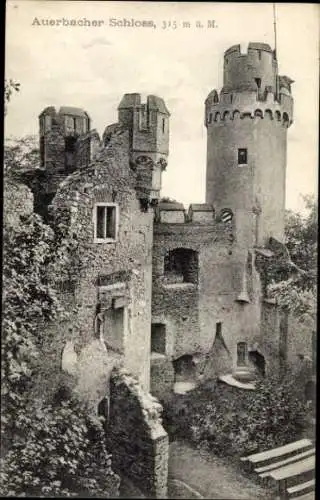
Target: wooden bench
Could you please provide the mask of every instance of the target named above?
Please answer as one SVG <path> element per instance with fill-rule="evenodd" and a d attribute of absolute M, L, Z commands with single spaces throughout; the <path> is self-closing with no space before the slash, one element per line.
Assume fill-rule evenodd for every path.
<path fill-rule="evenodd" d="M 303 482 L 307 480 L 310 474 L 314 474 L 315 466 L 315 456 L 311 456 L 289 465 L 263 473 L 268 476 L 268 480 L 272 482 L 276 482 L 280 498 L 288 498 L 287 491 L 288 487 L 296 485 L 299 481 Z M 273 484 L 271 482 L 270 486 Z"/>
<path fill-rule="evenodd" d="M 248 462 L 253 465 L 265 462 L 269 462 L 275 459 L 288 455 L 300 452 L 313 446 L 311 440 L 307 439 L 302 439 L 277 448 L 272 449 L 240 458 L 240 462 Z"/>
<path fill-rule="evenodd" d="M 295 499 L 293 500 L 315 500 L 316 496 L 315 498 L 315 492 L 313 491 L 311 492 L 310 492 L 301 496 L 293 498 Z"/>
<path fill-rule="evenodd" d="M 262 478 L 266 476 L 268 472 L 274 469 L 279 468 L 284 466 L 315 454 L 315 448 L 312 448 L 302 453 L 291 456 L 281 461 L 271 463 L 266 466 L 261 467 L 257 468 L 254 469 L 256 473 L 258 473 Z"/>
<path fill-rule="evenodd" d="M 314 491 L 308 491 L 309 489 L 314 490 L 315 485 L 315 481 L 313 478 L 312 480 L 301 483 L 297 485 L 291 487 L 286 490 L 289 497 L 290 498 L 295 497 L 293 498 L 298 498 L 300 497 L 295 495 L 297 494 L 301 494 L 305 495 L 306 494 L 313 493 L 314 495 Z"/>
<path fill-rule="evenodd" d="M 315 468 L 315 456 L 309 457 L 289 465 L 276 469 L 271 470 L 267 473 L 270 477 L 276 481 L 282 481 L 292 477 L 298 476 L 314 470 Z"/>

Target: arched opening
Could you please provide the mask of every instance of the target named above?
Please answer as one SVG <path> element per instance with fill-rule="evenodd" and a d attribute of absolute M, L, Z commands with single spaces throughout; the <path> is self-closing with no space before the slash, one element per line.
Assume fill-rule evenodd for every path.
<path fill-rule="evenodd" d="M 267 109 L 266 111 L 265 109 L 265 117 L 269 118 L 271 121 L 273 118 L 273 114 L 271 110 Z"/>
<path fill-rule="evenodd" d="M 235 110 L 233 113 L 232 117 L 235 121 L 235 119 L 239 119 L 240 117 L 240 112 L 239 110 Z"/>
<path fill-rule="evenodd" d="M 173 361 L 173 364 L 175 376 L 175 392 L 183 393 L 194 388 L 196 384 L 196 367 L 192 355 L 186 354 Z"/>
<path fill-rule="evenodd" d="M 220 113 L 218 112 L 216 112 L 214 117 L 214 121 L 216 122 L 220 120 L 221 118 Z"/>
<path fill-rule="evenodd" d="M 265 365 L 266 365 L 264 356 L 260 353 L 258 351 L 254 350 L 249 352 L 248 357 L 250 362 L 254 367 L 257 373 L 262 376 L 264 377 L 265 375 Z"/>
<path fill-rule="evenodd" d="M 170 280 L 171 283 L 187 283 L 198 284 L 198 252 L 190 249 L 182 248 L 177 248 L 172 250 L 171 250 L 165 255 L 164 264 L 164 274 L 166 278 Z"/>
<path fill-rule="evenodd" d="M 223 120 L 229 119 L 228 118 L 230 114 L 229 111 L 225 111 L 223 115 Z"/>
<path fill-rule="evenodd" d="M 289 117 L 287 113 L 285 111 L 283 114 L 283 119 L 282 121 L 284 125 L 288 125 L 289 121 Z"/>
<path fill-rule="evenodd" d="M 277 121 L 281 121 L 281 115 L 280 111 L 277 110 L 275 113 L 275 118 L 276 116 Z"/>
<path fill-rule="evenodd" d="M 256 111 L 255 109 L 254 116 L 259 118 L 263 118 L 263 114 L 262 110 L 258 109 Z"/>

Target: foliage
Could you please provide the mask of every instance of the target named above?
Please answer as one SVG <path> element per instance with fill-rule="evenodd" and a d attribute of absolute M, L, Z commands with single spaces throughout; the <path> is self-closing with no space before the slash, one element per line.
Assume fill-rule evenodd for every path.
<path fill-rule="evenodd" d="M 222 384 L 218 383 L 214 389 L 207 387 L 201 387 L 180 398 L 175 397 L 175 401 L 164 403 L 166 419 L 164 424 L 170 434 L 188 440 L 196 445 L 208 448 L 218 455 L 225 456 L 237 456 L 274 447 L 299 438 L 305 426 L 306 410 L 306 405 L 299 397 L 296 386 L 289 376 L 281 381 L 274 376 L 267 379 L 260 379 L 257 383 L 255 391 L 240 391 Z"/>
<path fill-rule="evenodd" d="M 32 375 L 35 362 L 40 353 L 44 323 L 53 319 L 62 313 L 55 291 L 48 282 L 47 267 L 53 259 L 52 248 L 54 237 L 52 230 L 44 224 L 38 215 L 34 214 L 21 218 L 21 225 L 12 227 L 4 227 L 3 236 L 3 287 L 4 291 L 3 302 L 1 345 L 2 361 L 1 365 L 2 383 L 1 433 L 3 438 L 10 440 L 15 431 L 16 414 L 23 408 L 26 402 L 27 392 L 32 382 Z"/>
<path fill-rule="evenodd" d="M 313 328 L 316 317 L 317 280 L 317 204 L 315 198 L 311 196 L 304 196 L 306 211 L 306 215 L 301 214 L 288 211 L 286 215 L 286 226 L 285 230 L 286 244 L 288 250 L 292 261 L 291 272 L 286 277 L 274 275 L 272 280 L 268 288 L 268 295 L 276 300 L 279 305 L 296 315 L 304 322 L 308 322 Z"/>
<path fill-rule="evenodd" d="M 17 138 L 6 138 L 4 146 L 4 174 L 6 175 L 10 174 L 15 175 L 27 170 L 39 167 L 40 161 L 40 156 L 37 137 L 30 135 L 23 138 L 15 139 Z"/>
<path fill-rule="evenodd" d="M 174 199 L 169 197 L 162 197 L 159 201 L 159 203 L 170 203 L 175 204 L 173 203 L 178 203 L 180 202 L 176 202 L 178 201 Z"/>
<path fill-rule="evenodd" d="M 5 101 L 5 115 L 6 113 L 6 106 L 9 102 L 14 91 L 15 92 L 19 92 L 20 90 L 20 83 L 16 82 L 11 79 L 7 80 L 5 80 L 4 97 Z"/>
<path fill-rule="evenodd" d="M 45 405 L 40 401 L 35 402 L 29 413 L 23 412 L 18 415 L 16 423 L 20 436 L 26 436 L 16 440 L 7 455 L 2 461 L 0 486 L 1 496 L 77 496 L 111 497 L 117 496 L 119 479 L 111 469 L 111 458 L 106 449 L 104 431 L 100 420 L 88 416 L 87 410 L 78 401 L 67 399 L 55 405 Z"/>
<path fill-rule="evenodd" d="M 104 432 L 100 422 L 93 419 L 88 410 L 69 395 L 67 400 L 50 402 L 44 395 L 41 400 L 33 401 L 33 385 L 39 380 L 40 368 L 45 358 L 44 342 L 48 342 L 48 323 L 54 320 L 61 320 L 65 315 L 57 297 L 52 278 L 60 275 L 70 262 L 73 250 L 77 243 L 66 230 L 68 223 L 62 217 L 53 229 L 45 224 L 39 214 L 21 216 L 12 223 L 8 217 L 3 234 L 3 285 L 4 289 L 1 342 L 2 361 L 1 368 L 2 381 L 1 402 L 1 457 L 0 496 L 88 496 L 117 497 L 119 478 L 112 472 L 110 457 L 105 449 Z M 32 145 L 32 140 L 26 139 L 9 144 L 5 152 L 6 186 L 10 197 L 11 181 L 19 171 L 37 166 L 37 151 Z"/>
<path fill-rule="evenodd" d="M 286 216 L 286 224 L 285 229 L 286 245 L 289 251 L 292 260 L 298 267 L 306 271 L 316 270 L 317 264 L 317 203 L 315 197 L 310 195 L 308 195 L 303 197 L 305 205 L 306 213 L 305 215 L 291 211 L 287 211 Z"/>

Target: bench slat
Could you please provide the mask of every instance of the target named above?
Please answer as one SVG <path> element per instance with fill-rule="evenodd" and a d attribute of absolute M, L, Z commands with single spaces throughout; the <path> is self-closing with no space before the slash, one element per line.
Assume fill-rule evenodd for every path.
<path fill-rule="evenodd" d="M 290 457 L 278 462 L 273 462 L 273 463 L 263 467 L 255 468 L 254 471 L 259 474 L 262 473 L 278 468 L 287 464 L 289 464 L 297 461 L 301 459 L 309 456 L 313 454 L 315 454 L 315 448 L 311 448 L 311 449 L 299 454 Z"/>
<path fill-rule="evenodd" d="M 312 456 L 300 461 L 299 461 L 287 466 L 280 468 L 276 469 L 264 474 L 267 474 L 275 480 L 279 481 L 302 474 L 306 472 L 312 471 L 315 467 L 315 458 L 316 457 Z"/>
<path fill-rule="evenodd" d="M 264 452 L 257 453 L 246 457 L 241 457 L 240 460 L 244 462 L 249 461 L 253 463 L 256 463 L 273 458 L 276 458 L 290 453 L 306 447 L 312 447 L 312 442 L 308 439 L 301 439 L 303 440 L 296 441 L 280 447 L 271 449 Z"/>
<path fill-rule="evenodd" d="M 314 491 L 309 493 L 308 493 L 298 497 L 295 497 L 294 500 L 315 500 L 315 493 Z"/>
<path fill-rule="evenodd" d="M 315 485 L 315 480 L 313 479 L 303 483 L 287 488 L 287 493 L 290 494 L 297 493 L 302 491 Z"/>

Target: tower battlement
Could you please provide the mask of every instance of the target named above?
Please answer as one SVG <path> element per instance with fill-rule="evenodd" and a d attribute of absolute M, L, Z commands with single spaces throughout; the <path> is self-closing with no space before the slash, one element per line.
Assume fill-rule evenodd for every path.
<path fill-rule="evenodd" d="M 118 108 L 118 117 L 120 125 L 124 126 L 130 130 L 132 139 L 132 150 L 152 154 L 158 153 L 159 154 L 168 155 L 169 151 L 169 120 L 170 114 L 162 98 L 152 95 L 147 96 L 146 102 L 142 102 L 140 93 L 124 94 Z"/>
<path fill-rule="evenodd" d="M 224 53 L 223 86 L 220 92 L 212 89 L 205 102 L 205 124 L 208 133 L 207 156 L 206 203 L 212 203 L 214 199 L 216 208 L 230 207 L 242 223 L 237 225 L 236 239 L 243 245 L 262 244 L 270 235 L 282 241 L 284 232 L 285 192 L 285 176 L 286 166 L 287 128 L 293 123 L 293 98 L 291 94 L 291 85 L 293 81 L 288 76 L 278 76 L 278 64 L 275 53 L 267 43 L 249 43 L 247 51 L 242 54 L 240 44 L 228 48 Z M 255 213 L 255 228 L 253 231 L 252 213 Z"/>
<path fill-rule="evenodd" d="M 224 63 L 223 86 L 224 90 L 254 90 L 257 88 L 263 91 L 268 87 L 274 92 L 276 92 L 277 86 L 278 64 L 274 53 L 268 44 L 260 43 L 249 43 L 246 54 L 241 53 L 241 49 L 240 45 L 235 45 L 226 50 L 224 57 Z"/>
<path fill-rule="evenodd" d="M 55 130 L 67 136 L 72 135 L 80 135 L 85 134 L 90 131 L 90 117 L 83 109 L 69 106 L 61 106 L 58 111 L 52 105 L 44 109 L 39 116 L 40 137 L 44 135 L 47 131 Z"/>

